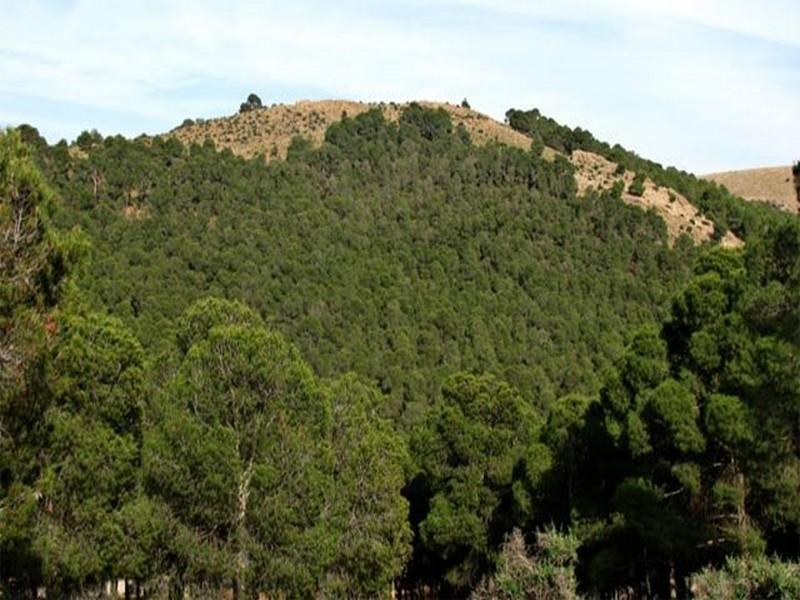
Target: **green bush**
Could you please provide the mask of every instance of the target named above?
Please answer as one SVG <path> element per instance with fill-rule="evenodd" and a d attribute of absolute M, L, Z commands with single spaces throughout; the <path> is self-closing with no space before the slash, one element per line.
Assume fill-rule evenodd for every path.
<path fill-rule="evenodd" d="M 239 113 L 242 113 L 257 109 L 262 108 L 262 102 L 260 98 L 256 94 L 252 93 L 248 95 L 247 100 L 240 105 Z"/>
<path fill-rule="evenodd" d="M 549 600 L 571 600 L 577 598 L 577 582 L 574 571 L 579 543 L 578 538 L 570 533 L 560 533 L 554 528 L 537 532 L 537 542 L 533 555 L 529 554 L 522 534 L 517 528 L 508 536 L 502 548 L 495 576 L 484 581 L 471 595 L 472 600 L 497 599 L 511 600 L 526 599 Z"/>
<path fill-rule="evenodd" d="M 630 194 L 641 197 L 644 193 L 645 189 L 644 184 L 645 178 L 643 174 L 637 173 L 628 190 Z"/>
<path fill-rule="evenodd" d="M 723 567 L 718 569 L 707 568 L 692 576 L 690 588 L 694 598 L 701 599 L 727 600 L 764 599 L 789 599 L 800 598 L 800 564 L 761 557 L 756 558 L 729 558 Z"/>

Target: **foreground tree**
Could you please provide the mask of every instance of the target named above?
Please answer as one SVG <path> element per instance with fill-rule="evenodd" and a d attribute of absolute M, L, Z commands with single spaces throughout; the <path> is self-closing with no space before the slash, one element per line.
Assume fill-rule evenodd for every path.
<path fill-rule="evenodd" d="M 639 588 L 644 594 L 688 593 L 680 588 L 685 577 L 705 564 L 733 555 L 759 556 L 768 548 L 797 554 L 796 532 L 800 522 L 797 490 L 800 485 L 800 381 L 797 368 L 800 363 L 800 259 L 800 228 L 796 223 L 777 226 L 743 253 L 713 248 L 696 262 L 695 276 L 674 300 L 671 315 L 660 330 L 649 329 L 637 335 L 617 368 L 609 375 L 585 432 L 600 431 L 588 461 L 606 467 L 596 474 L 587 490 L 594 498 L 607 499 L 595 507 L 609 517 L 605 529 L 587 541 L 585 576 L 592 588 L 609 591 L 623 584 Z"/>
<path fill-rule="evenodd" d="M 138 343 L 117 320 L 92 314 L 86 316 L 74 315 L 65 317 L 48 371 L 53 401 L 45 416 L 47 433 L 41 453 L 43 467 L 35 486 L 40 499 L 41 513 L 37 520 L 35 546 L 44 571 L 45 581 L 50 588 L 68 592 L 99 585 L 106 580 L 138 575 L 122 567 L 126 547 L 130 548 L 138 540 L 126 540 L 121 521 L 126 505 L 138 498 L 142 408 L 144 381 L 144 354 Z"/>
<path fill-rule="evenodd" d="M 208 299 L 195 304 L 182 319 L 178 335 L 179 361 L 175 375 L 158 400 L 145 441 L 145 474 L 147 491 L 166 508 L 173 537 L 171 574 L 177 595 L 186 583 L 217 586 L 230 584 L 236 597 L 260 592 L 292 597 L 309 597 L 323 592 L 354 596 L 375 595 L 387 592 L 408 551 L 407 506 L 400 494 L 407 457 L 404 442 L 379 415 L 379 399 L 373 391 L 349 377 L 323 390 L 293 346 L 264 327 L 260 317 L 239 303 Z"/>
<path fill-rule="evenodd" d="M 47 439 L 44 415 L 52 398 L 45 385 L 47 360 L 57 326 L 57 308 L 63 297 L 70 268 L 77 258 L 81 247 L 74 237 L 58 237 L 49 224 L 49 213 L 52 196 L 17 131 L 0 132 L 0 516 L 0 577 L 26 587 L 35 587 L 41 580 L 41 566 L 33 546 L 40 503 L 34 485 L 41 472 L 41 450 Z"/>
<path fill-rule="evenodd" d="M 528 523 L 535 511 L 535 497 L 532 493 L 550 464 L 550 454 L 538 440 L 540 417 L 511 387 L 491 376 L 457 375 L 447 381 L 442 390 L 442 396 L 412 435 L 412 452 L 420 471 L 407 490 L 412 503 L 412 520 L 418 533 L 413 564 L 410 569 L 419 579 L 435 582 L 440 576 L 448 588 L 440 591 L 445 594 L 461 593 L 472 588 L 494 565 L 495 552 L 514 525 Z"/>
<path fill-rule="evenodd" d="M 326 591 L 336 597 L 380 597 L 389 593 L 395 577 L 403 570 L 410 551 L 411 531 L 408 520 L 408 503 L 401 493 L 410 461 L 405 440 L 384 416 L 383 398 L 372 388 L 360 382 L 351 374 L 335 382 L 329 390 L 333 414 L 332 444 L 335 480 L 333 518 L 338 535 L 335 555 L 329 573 Z"/>
<path fill-rule="evenodd" d="M 261 326 L 258 316 L 239 305 L 208 301 L 191 310 L 178 338 L 189 341 L 176 374 L 158 401 L 153 427 L 145 441 L 146 488 L 169 508 L 175 528 L 176 581 L 232 582 L 235 596 L 255 585 L 264 590 L 280 589 L 301 594 L 318 588 L 322 570 L 333 550 L 327 530 L 325 499 L 330 489 L 329 449 L 322 443 L 330 427 L 330 414 L 313 377 L 293 347 Z"/>

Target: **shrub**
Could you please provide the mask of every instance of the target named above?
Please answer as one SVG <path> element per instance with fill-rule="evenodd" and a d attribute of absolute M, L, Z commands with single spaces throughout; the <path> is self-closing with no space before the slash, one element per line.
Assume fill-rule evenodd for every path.
<path fill-rule="evenodd" d="M 533 555 L 529 554 L 522 534 L 517 528 L 508 536 L 501 550 L 497 570 L 494 577 L 484 580 L 471 596 L 472 600 L 502 599 L 507 600 L 529 599 L 546 600 L 572 600 L 577 598 L 577 583 L 574 570 L 579 542 L 577 537 L 570 533 L 560 533 L 554 528 L 537 532 L 536 548 Z"/>
<path fill-rule="evenodd" d="M 759 599 L 763 598 L 778 599 L 800 598 L 800 563 L 783 562 L 778 559 L 769 559 L 763 556 L 756 558 L 729 558 L 723 567 L 718 569 L 706 568 L 691 577 L 690 588 L 695 599 L 732 600 Z"/>
<path fill-rule="evenodd" d="M 240 105 L 239 113 L 247 112 L 251 110 L 257 109 L 262 107 L 262 102 L 258 95 L 252 93 L 248 95 L 247 100 Z"/>
<path fill-rule="evenodd" d="M 611 190 L 611 196 L 617 199 L 621 199 L 624 188 L 624 184 L 622 180 L 618 180 L 613 183 Z"/>
<path fill-rule="evenodd" d="M 643 174 L 637 173 L 634 179 L 629 187 L 629 193 L 636 196 L 643 196 L 645 189 L 644 184 L 645 178 Z"/>

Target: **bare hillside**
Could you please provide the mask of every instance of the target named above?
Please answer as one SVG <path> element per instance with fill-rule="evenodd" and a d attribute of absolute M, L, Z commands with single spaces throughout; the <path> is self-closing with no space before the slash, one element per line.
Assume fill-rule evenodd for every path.
<path fill-rule="evenodd" d="M 185 143 L 201 143 L 209 137 L 218 147 L 227 148 L 241 156 L 252 157 L 263 153 L 268 161 L 285 157 L 292 139 L 296 136 L 306 137 L 316 144 L 321 144 L 327 128 L 345 115 L 352 117 L 373 108 L 380 108 L 388 120 L 397 120 L 406 104 L 391 103 L 369 103 L 341 100 L 301 101 L 294 104 L 278 104 L 224 117 L 187 122 L 164 135 L 174 136 Z M 649 180 L 645 181 L 645 191 L 640 197 L 627 192 L 635 174 L 629 171 L 616 175 L 617 164 L 591 152 L 577 151 L 569 159 L 575 166 L 579 194 L 584 194 L 591 188 L 602 190 L 611 188 L 618 179 L 624 182 L 623 201 L 658 212 L 665 221 L 672 241 L 685 232 L 697 243 L 713 240 L 714 224 L 683 196 L 672 190 L 658 187 Z M 497 142 L 526 149 L 530 148 L 533 139 L 478 111 L 447 103 L 422 101 L 420 105 L 436 108 L 441 107 L 449 112 L 455 125 L 463 125 L 477 144 Z M 730 246 L 738 246 L 743 242 L 729 232 L 720 243 Z M 559 153 L 550 148 L 544 148 L 545 158 L 554 159 Z"/>
<path fill-rule="evenodd" d="M 782 209 L 795 213 L 800 212 L 800 208 L 794 187 L 791 166 L 784 166 L 715 173 L 702 176 L 706 179 L 714 181 L 725 186 L 733 193 L 749 200 L 766 202 Z"/>

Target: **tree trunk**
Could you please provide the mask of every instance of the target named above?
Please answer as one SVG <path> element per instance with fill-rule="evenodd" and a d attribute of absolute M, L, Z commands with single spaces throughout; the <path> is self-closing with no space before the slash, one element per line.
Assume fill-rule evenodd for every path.
<path fill-rule="evenodd" d="M 245 469 L 240 476 L 238 488 L 238 510 L 236 518 L 237 538 L 237 543 L 238 547 L 236 565 L 236 574 L 233 583 L 233 600 L 240 600 L 245 591 L 245 576 L 248 560 L 246 548 L 246 539 L 247 535 L 246 522 L 247 507 L 250 491 L 250 486 L 253 470 L 253 460 L 250 459 Z"/>
<path fill-rule="evenodd" d="M 671 600 L 677 600 L 678 596 L 677 589 L 677 583 L 675 575 L 675 569 L 674 562 L 670 560 L 670 575 L 669 580 L 670 596 Z"/>

